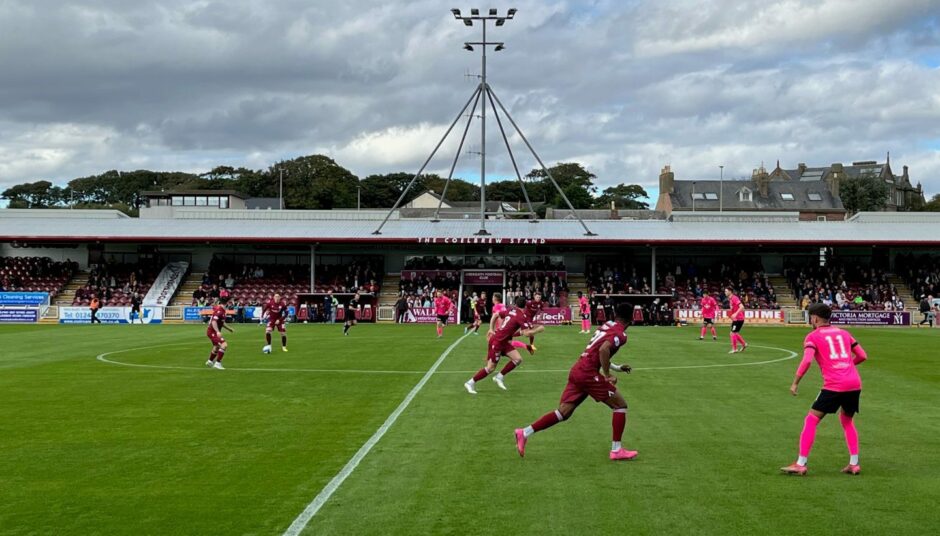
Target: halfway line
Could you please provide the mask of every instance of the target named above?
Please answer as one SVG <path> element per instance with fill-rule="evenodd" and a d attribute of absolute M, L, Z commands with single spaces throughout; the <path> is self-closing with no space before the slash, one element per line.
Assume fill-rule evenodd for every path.
<path fill-rule="evenodd" d="M 441 355 L 383 424 L 346 464 L 307 506 L 304 510 L 293 522 L 284 533 L 284 536 L 297 536 L 352 472 L 395 422 L 455 347 L 467 337 L 469 332 L 450 345 Z"/>

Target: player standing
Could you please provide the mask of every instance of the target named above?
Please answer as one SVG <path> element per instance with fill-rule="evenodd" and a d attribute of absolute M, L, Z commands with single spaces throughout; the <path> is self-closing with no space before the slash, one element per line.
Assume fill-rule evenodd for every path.
<path fill-rule="evenodd" d="M 860 474 L 858 436 L 853 417 L 858 413 L 861 390 L 861 380 L 856 367 L 867 359 L 866 352 L 848 332 L 830 325 L 831 309 L 826 304 L 818 303 L 809 307 L 810 323 L 814 329 L 805 337 L 803 358 L 798 368 L 790 390 L 795 397 L 798 393 L 798 385 L 814 359 L 819 366 L 823 377 L 823 387 L 805 418 L 799 442 L 799 457 L 795 463 L 781 469 L 784 473 L 802 475 L 807 473 L 807 459 L 814 441 L 817 425 L 826 414 L 834 413 L 841 407 L 840 419 L 850 456 L 849 463 L 841 472 L 853 475 Z"/>
<path fill-rule="evenodd" d="M 286 320 L 289 314 L 287 305 L 281 298 L 280 293 L 275 293 L 272 298 L 264 307 L 263 313 L 267 318 L 267 325 L 265 331 L 265 337 L 266 343 L 269 347 L 272 342 L 272 332 L 276 329 L 280 332 L 281 338 L 282 351 L 287 352 Z"/>
<path fill-rule="evenodd" d="M 435 292 L 434 306 L 437 317 L 437 337 L 439 338 L 443 337 L 443 331 L 445 326 L 454 307 L 453 303 L 440 289 Z"/>
<path fill-rule="evenodd" d="M 345 319 L 343 332 L 344 336 L 348 336 L 349 328 L 357 324 L 356 314 L 360 309 L 360 293 L 357 291 L 351 300 L 346 305 Z"/>
<path fill-rule="evenodd" d="M 734 292 L 734 288 L 729 286 L 725 288 L 725 295 L 729 298 L 730 311 L 730 315 L 732 322 L 730 337 L 732 349 L 729 353 L 743 352 L 748 346 L 746 342 L 740 334 L 744 324 L 745 317 L 744 306 L 740 299 Z M 737 348 L 740 343 L 740 350 Z"/>
<path fill-rule="evenodd" d="M 525 298 L 520 296 L 516 302 L 516 308 L 505 314 L 504 320 L 489 339 L 488 351 L 484 367 L 463 385 L 470 394 L 477 394 L 475 390 L 475 383 L 483 379 L 493 372 L 500 359 L 505 354 L 511 361 L 492 379 L 501 389 L 506 390 L 503 380 L 505 376 L 522 363 L 522 358 L 512 340 L 518 331 L 521 336 L 532 336 L 544 330 L 544 326 L 533 326 L 525 308 Z"/>
<path fill-rule="evenodd" d="M 590 308 L 588 300 L 583 294 L 583 292 L 579 291 L 578 296 L 579 311 L 581 318 L 581 331 L 578 333 L 590 333 Z"/>
<path fill-rule="evenodd" d="M 212 343 L 213 347 L 209 357 L 206 363 L 206 367 L 223 370 L 222 361 L 227 348 L 227 343 L 222 335 L 222 328 L 234 333 L 233 329 L 226 325 L 226 318 L 227 312 L 225 306 L 228 300 L 228 296 L 221 296 L 217 304 L 213 307 L 206 334 Z"/>
<path fill-rule="evenodd" d="M 705 293 L 701 300 L 701 307 L 703 322 L 700 335 L 699 340 L 704 340 L 706 333 L 707 327 L 710 326 L 713 340 L 717 340 L 717 335 L 714 321 L 718 306 L 717 300 L 709 293 Z"/>
<path fill-rule="evenodd" d="M 609 458 L 613 460 L 632 460 L 637 456 L 638 452 L 623 449 L 621 442 L 626 423 L 627 403 L 616 387 L 617 377 L 612 375 L 610 371 L 615 370 L 630 373 L 631 366 L 611 364 L 610 358 L 627 342 L 626 328 L 630 325 L 633 306 L 627 302 L 616 306 L 614 321 L 608 321 L 596 331 L 585 350 L 570 370 L 567 384 L 563 392 L 558 409 L 546 414 L 527 427 L 515 430 L 516 445 L 520 456 L 524 456 L 526 442 L 530 436 L 571 417 L 576 408 L 590 396 L 597 402 L 604 402 L 613 410 L 612 423 L 613 438 Z"/>

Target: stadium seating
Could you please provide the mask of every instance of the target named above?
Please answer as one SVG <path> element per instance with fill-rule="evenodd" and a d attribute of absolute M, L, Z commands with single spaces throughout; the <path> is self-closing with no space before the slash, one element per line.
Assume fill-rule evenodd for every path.
<path fill-rule="evenodd" d="M 0 262 L 0 291 L 39 292 L 48 292 L 51 300 L 55 298 L 78 270 L 78 264 L 72 261 L 62 262 L 56 262 L 47 257 L 1 257 Z"/>
<path fill-rule="evenodd" d="M 261 305 L 276 293 L 285 298 L 290 305 L 299 306 L 298 294 L 310 293 L 310 265 L 256 264 L 251 265 L 231 263 L 219 258 L 214 258 L 200 291 L 207 296 L 224 288 L 230 292 L 230 298 L 236 303 L 242 305 Z M 358 259 L 350 263 L 330 265 L 317 265 L 316 270 L 315 292 L 353 293 L 357 291 L 371 295 L 380 292 L 382 262 L 380 257 L 371 256 Z M 193 304 L 200 300 L 194 295 Z"/>
<path fill-rule="evenodd" d="M 898 293 L 896 288 L 889 281 L 886 271 L 861 267 L 852 262 L 830 259 L 824 267 L 816 266 L 792 267 L 785 270 L 786 277 L 802 308 L 806 308 L 809 304 L 819 302 L 831 303 L 833 307 L 844 310 L 884 310 L 886 302 L 891 302 Z"/>
<path fill-rule="evenodd" d="M 102 306 L 130 306 L 135 291 L 143 298 L 149 290 L 159 272 L 159 268 L 154 265 L 138 264 L 116 264 L 109 263 L 91 267 L 88 283 L 85 287 L 77 290 L 72 306 L 88 306 L 93 295 L 98 298 Z"/>
<path fill-rule="evenodd" d="M 699 307 L 702 296 L 707 293 L 720 300 L 724 300 L 723 289 L 731 285 L 739 295 L 746 308 L 757 309 L 778 309 L 776 289 L 762 269 L 759 260 L 743 259 L 734 265 L 725 263 L 699 266 L 691 263 L 679 264 L 664 260 L 658 266 L 655 292 L 651 285 L 648 265 L 638 266 L 609 259 L 588 259 L 586 276 L 589 290 L 593 293 L 607 295 L 668 295 L 672 306 L 683 309 Z"/>

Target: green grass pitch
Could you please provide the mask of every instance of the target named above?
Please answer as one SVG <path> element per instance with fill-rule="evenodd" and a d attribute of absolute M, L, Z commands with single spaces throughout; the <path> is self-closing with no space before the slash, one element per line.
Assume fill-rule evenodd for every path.
<path fill-rule="evenodd" d="M 698 341 L 694 328 L 631 328 L 629 345 L 616 357 L 638 369 L 619 381 L 630 408 L 624 445 L 641 453 L 635 462 L 609 462 L 610 409 L 587 400 L 570 420 L 530 439 L 524 460 L 516 454 L 511 432 L 555 408 L 570 366 L 587 342 L 576 327 L 549 328 L 538 339 L 539 352 L 506 378 L 507 392 L 485 379 L 473 397 L 461 385 L 483 363 L 485 337 L 468 337 L 459 343 L 395 423 L 307 526 L 304 534 L 534 534 L 936 534 L 940 528 L 940 330 L 854 329 L 871 358 L 861 367 L 864 389 L 859 420 L 862 476 L 840 475 L 848 456 L 838 419 L 826 418 L 820 426 L 806 478 L 781 476 L 777 469 L 795 460 L 799 428 L 821 382 L 815 365 L 795 399 L 787 392 L 798 359 L 785 359 L 800 348 L 806 329 L 748 327 L 743 331 L 752 346 L 746 353 L 728 356 L 727 327 L 718 342 Z M 389 416 L 463 329 L 449 326 L 444 340 L 435 339 L 433 326 L 359 325 L 344 339 L 340 326 L 291 325 L 289 353 L 262 354 L 263 331 L 258 325 L 236 325 L 223 372 L 204 368 L 209 345 L 202 326 L 6 326 L 0 327 L 0 534 L 281 534 Z M 766 361 L 750 366 L 689 368 Z"/>

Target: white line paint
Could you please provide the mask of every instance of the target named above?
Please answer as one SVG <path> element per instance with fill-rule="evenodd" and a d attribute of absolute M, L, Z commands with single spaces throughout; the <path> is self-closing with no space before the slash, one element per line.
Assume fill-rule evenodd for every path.
<path fill-rule="evenodd" d="M 364 458 L 385 434 L 417 395 L 447 357 L 469 334 L 468 332 L 450 345 L 441 355 L 381 426 L 348 462 L 342 469 L 307 506 L 304 510 L 293 522 L 284 533 L 285 536 L 297 536 L 306 527 L 309 522 L 355 469 Z"/>
<path fill-rule="evenodd" d="M 325 373 L 382 374 L 425 374 L 425 371 L 394 370 L 324 369 L 277 368 L 251 368 L 227 367 L 226 371 L 259 372 Z M 751 348 L 761 348 L 786 352 L 788 356 L 781 358 L 755 362 L 698 365 L 650 367 L 634 367 L 632 371 L 661 370 L 679 370 L 736 367 L 763 365 L 785 361 L 797 357 L 797 353 L 786 349 L 766 346 L 750 345 Z M 105 363 L 129 367 L 153 369 L 180 370 L 208 370 L 204 366 L 192 366 L 153 365 L 129 363 L 108 359 L 107 356 L 134 351 L 183 345 L 191 343 L 173 343 L 169 344 L 158 345 L 118 350 L 97 355 L 97 360 Z M 520 368 L 515 370 L 513 374 L 524 373 L 556 373 L 569 372 L 571 369 L 542 369 Z M 478 369 L 473 370 L 454 370 L 436 371 L 435 374 L 474 374 Z"/>

